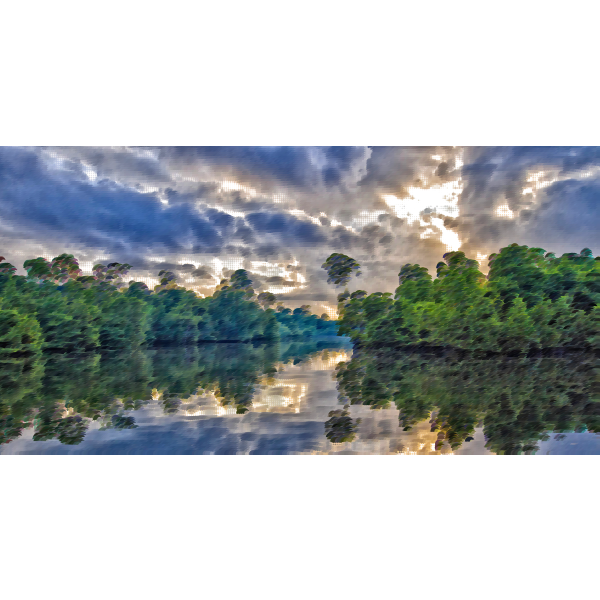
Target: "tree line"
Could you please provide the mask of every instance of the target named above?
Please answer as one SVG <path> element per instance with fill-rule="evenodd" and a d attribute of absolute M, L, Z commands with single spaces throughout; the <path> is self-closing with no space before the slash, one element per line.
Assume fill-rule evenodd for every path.
<path fill-rule="evenodd" d="M 600 342 L 600 257 L 594 257 L 590 248 L 585 248 L 579 253 L 566 253 L 559 257 L 541 248 L 532 248 L 514 243 L 489 256 L 489 271 L 486 277 L 480 270 L 478 261 L 468 258 L 460 251 L 446 253 L 436 267 L 436 279 L 420 264 L 405 264 L 398 273 L 399 284 L 394 294 L 378 292 L 367 294 L 364 290 L 348 291 L 348 285 L 353 276 L 360 276 L 360 266 L 353 258 L 338 253 L 332 254 L 323 265 L 329 276 L 328 282 L 345 289 L 339 296 L 339 332 L 349 336 L 357 345 L 370 346 L 378 345 L 448 347 L 472 351 L 507 353 L 531 352 L 562 348 L 598 350 Z"/>
<path fill-rule="evenodd" d="M 132 267 L 128 264 L 115 263 L 94 265 L 92 275 L 84 276 L 75 257 L 69 254 L 62 254 L 49 261 L 43 258 L 25 260 L 24 265 L 27 275 L 17 276 L 15 267 L 0 257 L 0 361 L 42 351 L 79 352 L 97 349 L 120 350 L 134 350 L 142 346 L 185 345 L 206 341 L 225 341 L 276 340 L 289 337 L 306 337 L 337 334 L 337 324 L 325 314 L 319 316 L 312 314 L 308 305 L 292 310 L 283 306 L 271 292 L 255 293 L 248 271 L 242 269 L 235 271 L 230 278 L 221 280 L 212 296 L 204 298 L 178 284 L 176 275 L 169 271 L 159 271 L 160 283 L 152 290 L 143 282 L 125 282 L 124 278 Z"/>

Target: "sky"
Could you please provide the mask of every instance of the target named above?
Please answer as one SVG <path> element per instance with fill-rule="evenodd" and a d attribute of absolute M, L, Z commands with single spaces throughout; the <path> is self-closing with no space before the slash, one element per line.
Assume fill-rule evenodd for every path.
<path fill-rule="evenodd" d="M 462 250 L 487 272 L 487 255 L 515 242 L 562 254 L 590 247 L 596 254 L 600 220 L 600 147 L 244 147 L 240 146 L 196 147 L 0 147 L 0 254 L 19 268 L 25 259 L 43 256 L 49 259 L 63 252 L 75 254 L 86 274 L 96 262 L 126 262 L 133 265 L 129 277 L 155 286 L 160 269 L 175 271 L 180 284 L 209 296 L 221 279 L 240 267 L 249 271 L 257 291 L 272 290 L 287 306 L 311 305 L 313 312 L 334 315 L 337 290 L 328 284 L 321 265 L 331 252 L 342 252 L 360 261 L 363 275 L 350 288 L 392 292 L 398 284 L 398 272 L 405 263 L 418 263 L 433 272 L 445 251 Z"/>

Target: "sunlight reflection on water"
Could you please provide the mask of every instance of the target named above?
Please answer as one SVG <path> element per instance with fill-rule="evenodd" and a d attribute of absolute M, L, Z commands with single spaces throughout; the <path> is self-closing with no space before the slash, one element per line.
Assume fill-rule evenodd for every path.
<path fill-rule="evenodd" d="M 352 360 L 352 348 L 336 348 L 315 351 L 303 358 L 275 362 L 271 372 L 258 376 L 247 412 L 240 414 L 235 405 L 224 403 L 218 384 L 178 398 L 173 412 L 167 413 L 162 392 L 155 389 L 141 408 L 129 412 L 135 419 L 138 428 L 121 430 L 101 428 L 100 421 L 92 421 L 83 441 L 76 445 L 64 445 L 57 440 L 33 441 L 33 427 L 25 428 L 20 437 L 2 447 L 1 454 L 311 454 L 444 455 L 493 454 L 485 446 L 483 426 L 476 427 L 471 439 L 453 450 L 446 442 L 438 443 L 438 433 L 431 430 L 430 419 L 421 420 L 406 432 L 399 424 L 401 413 L 393 403 L 388 408 L 374 409 L 367 405 L 355 404 L 347 408 L 352 421 L 360 420 L 355 439 L 335 444 L 325 436 L 325 424 L 331 411 L 340 410 L 335 374 L 335 365 Z M 549 440 L 540 443 L 538 454 L 600 453 L 600 438 L 594 434 L 574 433 L 565 436 L 550 436 Z"/>

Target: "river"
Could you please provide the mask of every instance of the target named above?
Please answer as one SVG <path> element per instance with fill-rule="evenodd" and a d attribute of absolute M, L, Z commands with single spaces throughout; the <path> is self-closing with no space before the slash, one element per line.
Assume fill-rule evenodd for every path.
<path fill-rule="evenodd" d="M 436 359 L 410 356 L 374 357 L 354 356 L 351 344 L 343 339 L 282 343 L 275 346 L 244 344 L 206 344 L 196 348 L 145 350 L 132 355 L 88 355 L 47 357 L 35 376 L 29 366 L 21 395 L 11 387 L 12 399 L 4 417 L 4 443 L 0 447 L 0 454 L 291 454 L 470 455 L 502 453 L 557 454 L 600 454 L 600 437 L 588 430 L 597 420 L 597 403 L 581 396 L 591 385 L 580 373 L 578 397 L 566 392 L 556 400 L 530 373 L 541 373 L 545 382 L 549 374 L 571 367 L 553 363 L 513 364 L 517 384 L 505 381 L 506 375 L 498 375 L 498 365 L 488 363 L 458 364 Z M 361 379 L 336 380 L 336 365 L 357 366 Z"/>

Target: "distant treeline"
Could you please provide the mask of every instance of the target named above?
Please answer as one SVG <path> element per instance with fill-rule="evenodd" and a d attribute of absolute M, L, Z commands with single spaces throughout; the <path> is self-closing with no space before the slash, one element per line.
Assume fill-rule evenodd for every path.
<path fill-rule="evenodd" d="M 408 346 L 450 347 L 466 350 L 506 353 L 516 353 L 559 348 L 598 349 L 600 344 L 600 257 L 595 258 L 587 247 L 579 253 L 568 253 L 558 257 L 542 249 L 512 244 L 489 257 L 489 272 L 487 277 L 479 271 L 479 262 L 467 258 L 463 252 L 449 252 L 437 266 L 437 279 L 433 279 L 427 269 L 417 264 L 405 264 L 399 272 L 399 285 L 394 294 L 380 292 L 369 294 L 362 290 L 351 293 L 346 289 L 338 298 L 340 305 L 339 331 L 363 346 L 384 345 Z M 338 286 L 347 285 L 353 275 L 360 275 L 358 263 L 348 256 L 333 253 L 323 265 L 329 275 L 329 281 Z"/>
<path fill-rule="evenodd" d="M 26 276 L 16 276 L 16 268 L 0 257 L 0 361 L 27 354 L 42 351 L 76 352 L 97 349 L 113 349 L 132 350 L 143 345 L 185 345 L 205 341 L 227 341 L 274 340 L 290 337 L 309 337 L 319 335 L 337 335 L 337 323 L 324 314 L 320 317 L 310 313 L 309 305 L 293 310 L 286 308 L 269 292 L 255 293 L 248 273 L 242 269 L 234 272 L 230 279 L 223 279 L 211 297 L 203 298 L 176 283 L 176 275 L 165 270 L 159 273 L 160 283 L 151 291 L 142 281 L 125 283 L 123 279 L 132 265 L 116 263 L 94 265 L 92 276 L 84 276 L 74 255 L 63 254 L 50 261 L 40 258 L 25 261 Z"/>

